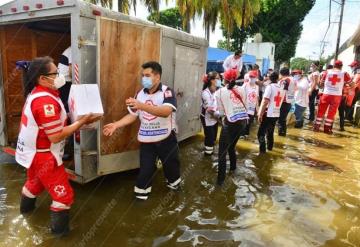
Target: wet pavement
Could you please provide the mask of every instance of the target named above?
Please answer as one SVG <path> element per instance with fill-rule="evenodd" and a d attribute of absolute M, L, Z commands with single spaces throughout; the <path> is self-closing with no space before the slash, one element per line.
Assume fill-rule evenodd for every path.
<path fill-rule="evenodd" d="M 184 183 L 180 192 L 176 193 L 166 189 L 162 170 L 158 169 L 150 199 L 144 202 L 135 201 L 133 195 L 133 187 L 137 171 L 133 171 L 105 176 L 85 185 L 73 184 L 76 194 L 76 201 L 71 211 L 71 233 L 66 237 L 58 239 L 52 236 L 48 231 L 50 197 L 45 193 L 38 198 L 36 211 L 26 217 L 19 214 L 19 201 L 20 191 L 25 179 L 25 170 L 14 164 L 0 164 L 0 246 L 151 246 L 344 246 L 360 246 L 360 130 L 348 126 L 346 132 L 336 132 L 332 137 L 321 133 L 312 133 L 307 125 L 303 131 L 290 128 L 288 137 L 275 137 L 275 147 L 272 152 L 259 156 L 255 136 L 250 136 L 249 140 L 239 140 L 237 148 L 238 156 L 237 171 L 227 177 L 223 187 L 215 187 L 216 165 L 215 158 L 204 157 L 202 153 L 203 138 L 200 134 L 181 143 L 181 160 Z"/>

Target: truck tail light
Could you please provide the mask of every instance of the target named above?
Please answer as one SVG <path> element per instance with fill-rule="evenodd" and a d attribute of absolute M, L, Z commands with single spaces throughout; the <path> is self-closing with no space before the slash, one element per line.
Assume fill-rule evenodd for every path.
<path fill-rule="evenodd" d="M 37 3 L 36 6 L 37 9 L 42 9 L 43 8 L 43 4 L 41 3 Z"/>
<path fill-rule="evenodd" d="M 57 0 L 57 5 L 62 6 L 60 5 L 64 5 L 64 0 Z"/>
<path fill-rule="evenodd" d="M 11 7 L 11 12 L 16 13 L 17 12 L 17 8 L 13 7 L 12 9 Z"/>
<path fill-rule="evenodd" d="M 101 11 L 93 9 L 95 10 L 92 11 L 93 15 L 97 16 L 101 16 Z"/>
<path fill-rule="evenodd" d="M 24 11 L 27 11 L 31 8 L 27 5 L 24 5 L 23 8 Z"/>

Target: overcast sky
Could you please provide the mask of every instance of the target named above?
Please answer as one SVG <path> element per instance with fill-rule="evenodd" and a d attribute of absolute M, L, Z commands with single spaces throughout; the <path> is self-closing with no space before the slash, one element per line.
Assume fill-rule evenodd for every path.
<path fill-rule="evenodd" d="M 296 56 L 298 56 L 315 59 L 319 57 L 320 49 L 320 41 L 322 41 L 328 26 L 329 8 L 329 4 L 330 0 L 317 0 L 315 5 L 305 19 L 303 23 L 303 31 L 297 47 Z M 360 8 L 360 0 L 346 0 L 342 30 L 341 40 L 341 44 L 351 37 L 359 24 L 360 26 L 360 16 L 359 12 Z M 338 23 L 332 23 L 324 40 L 327 42 L 324 53 L 325 56 L 332 54 L 335 50 L 338 27 Z M 191 33 L 194 35 L 204 37 L 204 31 L 202 22 L 200 19 L 196 19 L 192 24 L 192 28 Z M 218 40 L 223 39 L 221 30 L 218 26 L 213 34 L 211 34 L 210 41 L 210 46 L 216 47 Z M 337 22 L 339 19 L 340 10 L 339 5 L 334 2 L 332 4 L 331 22 Z M 146 19 L 149 14 L 146 8 L 138 2 L 136 17 L 143 19 Z M 175 6 L 175 0 L 168 0 L 169 4 L 165 5 L 165 1 L 161 1 L 162 3 L 160 8 L 161 10 Z M 0 5 L 11 1 L 7 0 L 0 0 Z M 131 15 L 135 15 L 132 10 Z M 118 6 L 114 6 L 115 10 Z"/>

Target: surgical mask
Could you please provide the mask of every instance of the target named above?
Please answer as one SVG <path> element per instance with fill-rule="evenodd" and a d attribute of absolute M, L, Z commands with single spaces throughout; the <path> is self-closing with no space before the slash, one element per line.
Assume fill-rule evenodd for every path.
<path fill-rule="evenodd" d="M 256 78 L 250 78 L 250 84 L 255 84 L 256 82 Z"/>
<path fill-rule="evenodd" d="M 63 74 L 59 74 L 55 77 L 57 78 L 46 77 L 49 79 L 53 80 L 54 82 L 54 86 L 57 90 L 58 89 L 62 87 L 66 84 L 66 80 L 64 75 Z"/>
<path fill-rule="evenodd" d="M 142 77 L 142 86 L 147 89 L 150 89 L 152 86 L 152 79 L 149 77 L 144 77 L 146 76 Z"/>
<path fill-rule="evenodd" d="M 301 79 L 301 75 L 295 75 L 294 74 L 293 79 L 298 81 L 299 80 Z"/>
<path fill-rule="evenodd" d="M 222 88 L 222 83 L 220 79 L 216 79 L 216 87 L 220 88 L 221 86 Z"/>

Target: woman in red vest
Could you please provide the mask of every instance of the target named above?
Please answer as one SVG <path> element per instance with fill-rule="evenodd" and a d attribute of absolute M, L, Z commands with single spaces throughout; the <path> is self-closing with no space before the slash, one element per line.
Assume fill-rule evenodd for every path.
<path fill-rule="evenodd" d="M 62 160 L 64 149 L 64 139 L 71 135 L 83 125 L 91 123 L 99 119 L 91 114 L 87 115 L 79 120 L 66 127 L 67 116 L 63 105 L 60 98 L 58 89 L 65 84 L 65 77 L 57 72 L 59 71 L 50 57 L 35 58 L 32 62 L 23 62 L 17 63 L 18 67 L 23 68 L 24 72 L 24 84 L 26 101 L 23 110 L 21 120 L 20 131 L 17 144 L 16 155 L 16 161 L 27 169 L 27 179 L 22 189 L 22 195 L 20 205 L 20 212 L 24 214 L 32 211 L 35 207 L 36 197 L 46 189 L 53 200 L 50 208 L 51 216 L 51 231 L 55 234 L 66 234 L 69 230 L 69 211 L 70 207 L 73 202 L 73 191 L 69 183 L 68 176 L 63 165 Z"/>

